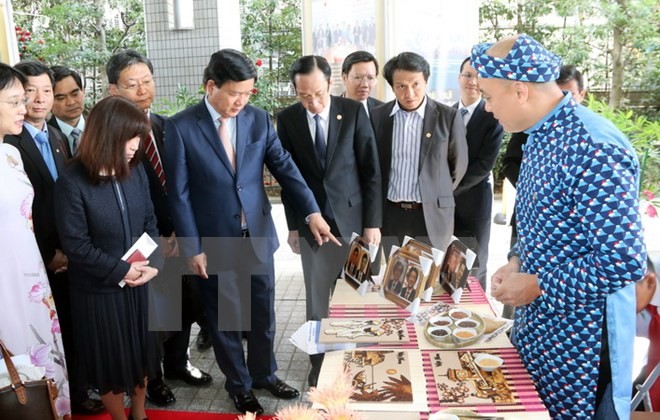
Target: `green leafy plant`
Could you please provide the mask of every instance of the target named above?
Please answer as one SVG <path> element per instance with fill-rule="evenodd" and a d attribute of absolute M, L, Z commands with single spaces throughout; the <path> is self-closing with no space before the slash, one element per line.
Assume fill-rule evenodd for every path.
<path fill-rule="evenodd" d="M 204 91 L 202 85 L 196 93 L 191 92 L 185 85 L 178 85 L 177 88 L 174 101 L 164 98 L 157 100 L 153 107 L 154 112 L 166 116 L 171 116 L 199 102 L 204 95 Z"/>
<path fill-rule="evenodd" d="M 596 99 L 590 94 L 586 105 L 591 109 L 609 120 L 630 139 L 640 161 L 641 170 L 640 179 L 640 190 L 660 191 L 660 124 L 657 120 L 649 118 L 643 115 L 638 115 L 633 109 L 613 109 L 604 102 Z"/>

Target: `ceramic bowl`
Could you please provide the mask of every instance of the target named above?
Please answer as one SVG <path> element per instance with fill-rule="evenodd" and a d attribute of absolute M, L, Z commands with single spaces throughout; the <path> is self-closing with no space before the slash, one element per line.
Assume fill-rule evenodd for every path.
<path fill-rule="evenodd" d="M 480 353 L 474 358 L 475 362 L 480 369 L 487 372 L 491 372 L 495 370 L 503 365 L 503 359 L 497 356 L 491 354 L 485 353 Z"/>
<path fill-rule="evenodd" d="M 462 319 L 455 322 L 456 327 L 461 328 L 476 328 L 480 325 L 479 324 L 475 319 L 469 318 L 467 319 Z"/>
<path fill-rule="evenodd" d="M 454 321 L 450 317 L 446 316 L 434 316 L 429 319 L 429 325 L 441 327 L 447 327 L 451 325 Z"/>
<path fill-rule="evenodd" d="M 429 336 L 433 339 L 438 341 L 445 342 L 450 340 L 452 336 L 452 330 L 448 327 L 435 327 L 431 326 L 433 327 L 429 327 L 427 331 Z"/>
<path fill-rule="evenodd" d="M 464 309 L 453 309 L 449 311 L 449 316 L 455 321 L 460 321 L 460 320 L 469 318 L 472 316 L 472 312 L 470 310 Z"/>
<path fill-rule="evenodd" d="M 474 339 L 477 335 L 477 330 L 473 328 L 455 328 L 452 333 L 452 337 L 455 343 L 462 344 L 469 341 Z"/>

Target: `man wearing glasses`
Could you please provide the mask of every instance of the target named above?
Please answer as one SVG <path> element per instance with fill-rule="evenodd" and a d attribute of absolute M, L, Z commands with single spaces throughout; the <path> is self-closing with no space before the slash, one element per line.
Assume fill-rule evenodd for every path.
<path fill-rule="evenodd" d="M 168 337 L 163 343 L 163 370 L 159 372 L 158 377 L 150 379 L 147 386 L 147 399 L 154 404 L 161 406 L 173 404 L 176 400 L 171 390 L 162 380 L 162 372 L 166 378 L 181 380 L 193 386 L 203 386 L 212 383 L 212 377 L 207 373 L 191 365 L 188 356 L 188 344 L 192 322 L 200 319 L 202 313 L 196 313 L 197 304 L 194 292 L 186 278 L 181 276 L 185 269 L 185 261 L 180 257 L 176 237 L 167 202 L 167 185 L 162 160 L 165 118 L 150 111 L 156 92 L 151 61 L 134 50 L 125 50 L 117 53 L 110 58 L 106 66 L 110 94 L 129 99 L 149 115 L 152 128 L 151 138 L 141 146 L 144 153 L 142 163 L 149 180 L 151 196 L 161 238 L 160 249 L 166 259 L 160 278 L 168 283 L 182 283 L 181 295 L 182 303 L 180 313 L 171 307 L 156 307 L 156 313 L 161 321 L 170 313 L 181 317 L 181 330 L 168 332 Z M 170 302 L 175 308 L 178 302 Z M 170 321 L 178 323 L 179 319 Z M 152 290 L 156 292 L 156 284 Z"/>
<path fill-rule="evenodd" d="M 453 192 L 465 174 L 468 161 L 468 152 L 463 121 L 457 110 L 430 99 L 425 93 L 430 73 L 429 63 L 420 55 L 410 52 L 403 52 L 389 60 L 384 68 L 384 76 L 394 92 L 396 99 L 373 109 L 371 119 L 378 142 L 378 153 L 380 160 L 384 203 L 383 218 L 383 241 L 386 248 L 385 255 L 389 255 L 389 247 L 402 241 L 405 235 L 417 238 L 443 251 L 448 245 L 453 232 L 454 216 L 454 199 Z"/>
<path fill-rule="evenodd" d="M 461 94 L 460 101 L 453 105 L 458 110 L 466 127 L 466 136 L 468 148 L 468 167 L 465 175 L 454 192 L 455 201 L 454 234 L 476 252 L 478 260 L 477 277 L 483 290 L 486 290 L 487 274 L 488 246 L 490 237 L 492 202 L 492 187 L 489 181 L 490 173 L 495 163 L 504 133 L 502 127 L 490 112 L 485 110 L 485 102 L 481 97 L 476 70 L 471 66 L 469 57 L 462 62 L 458 79 Z"/>
<path fill-rule="evenodd" d="M 370 53 L 366 51 L 355 51 L 346 57 L 342 65 L 342 78 L 345 89 L 343 96 L 350 99 L 360 102 L 364 105 L 369 117 L 372 108 L 382 104 L 383 102 L 371 97 L 372 91 L 376 85 L 379 68 L 376 58 Z"/>
<path fill-rule="evenodd" d="M 289 74 L 300 102 L 281 111 L 277 117 L 278 135 L 284 148 L 288 150 L 313 193 L 324 217 L 330 226 L 334 235 L 343 238 L 343 245 L 349 242 L 353 232 L 360 234 L 367 243 L 379 245 L 382 216 L 381 182 L 375 137 L 364 107 L 354 101 L 330 95 L 331 79 L 331 68 L 326 59 L 320 56 L 307 55 L 299 59 L 292 65 Z M 302 214 L 295 211 L 294 204 L 285 191 L 282 195 L 289 231 L 289 243 L 294 253 L 301 254 L 306 294 L 306 308 L 307 320 L 327 318 L 330 293 L 348 255 L 348 246 L 338 247 L 331 244 L 320 248 L 314 246 L 314 240 Z M 313 367 L 307 379 L 310 386 L 316 386 L 323 354 L 309 356 Z"/>

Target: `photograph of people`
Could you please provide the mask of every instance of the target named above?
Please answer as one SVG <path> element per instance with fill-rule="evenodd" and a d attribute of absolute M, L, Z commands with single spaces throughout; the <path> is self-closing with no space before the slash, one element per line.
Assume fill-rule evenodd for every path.
<path fill-rule="evenodd" d="M 369 279 L 370 274 L 369 259 L 367 252 L 362 252 L 361 254 L 359 266 L 357 272 L 355 273 L 355 277 L 358 282 L 362 283 L 364 280 Z"/>
<path fill-rule="evenodd" d="M 358 267 L 360 247 L 358 243 L 353 243 L 345 268 L 346 273 L 351 276 L 354 276 Z"/>
<path fill-rule="evenodd" d="M 406 265 L 402 260 L 398 259 L 393 266 L 387 281 L 387 290 L 388 290 L 397 295 L 399 295 L 403 286 L 403 275 L 406 269 Z"/>
<path fill-rule="evenodd" d="M 418 280 L 420 276 L 419 269 L 416 267 L 411 267 L 406 274 L 405 283 L 399 294 L 400 297 L 410 302 L 414 300 L 416 296 L 418 285 Z"/>

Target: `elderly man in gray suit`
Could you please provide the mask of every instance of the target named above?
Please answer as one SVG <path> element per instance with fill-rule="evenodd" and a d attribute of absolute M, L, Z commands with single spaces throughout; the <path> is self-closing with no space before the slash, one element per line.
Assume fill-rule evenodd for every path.
<path fill-rule="evenodd" d="M 455 206 L 453 192 L 465 174 L 468 162 L 468 152 L 464 123 L 456 109 L 433 100 L 426 95 L 426 88 L 430 73 L 429 63 L 420 55 L 410 52 L 403 52 L 389 60 L 384 67 L 384 76 L 394 92 L 396 99 L 373 109 L 371 113 L 371 118 L 378 144 L 384 202 L 382 235 L 386 253 L 390 252 L 387 247 L 403 240 L 404 235 L 412 236 L 443 251 L 448 245 L 453 232 Z"/>

